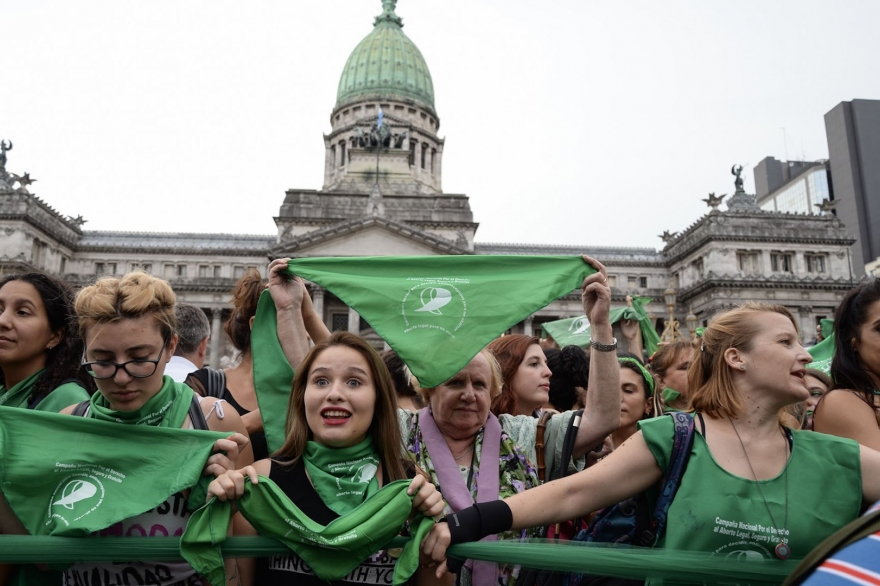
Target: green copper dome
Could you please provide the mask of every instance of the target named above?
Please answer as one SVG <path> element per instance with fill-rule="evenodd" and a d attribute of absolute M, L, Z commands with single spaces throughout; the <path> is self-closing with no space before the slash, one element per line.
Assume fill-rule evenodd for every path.
<path fill-rule="evenodd" d="M 394 95 L 412 99 L 434 110 L 434 95 L 432 79 L 426 63 L 419 49 L 402 31 L 402 20 L 394 12 L 396 0 L 383 0 L 383 13 L 376 17 L 373 31 L 360 42 L 348 58 L 339 82 L 337 96 L 337 106 L 358 97 L 377 95 Z"/>

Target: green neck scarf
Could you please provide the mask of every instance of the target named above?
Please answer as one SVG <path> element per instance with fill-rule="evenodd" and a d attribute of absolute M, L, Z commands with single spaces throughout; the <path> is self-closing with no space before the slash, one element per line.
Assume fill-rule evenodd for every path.
<path fill-rule="evenodd" d="M 666 386 L 662 391 L 662 397 L 665 405 L 668 411 L 670 409 L 670 405 L 681 397 L 680 393 Z"/>
<path fill-rule="evenodd" d="M 277 539 L 303 559 L 320 579 L 330 582 L 344 577 L 371 555 L 382 548 L 397 535 L 410 514 L 412 497 L 406 494 L 410 481 L 402 480 L 387 484 L 351 512 L 336 519 L 326 526 L 316 523 L 292 502 L 276 484 L 261 475 L 256 486 L 246 481 L 244 495 L 236 503 L 239 511 L 261 535 Z M 181 554 L 199 574 L 206 576 L 212 584 L 225 584 L 226 577 L 220 545 L 226 539 L 232 503 L 214 499 L 191 516 L 181 540 Z M 420 544 L 433 524 L 433 519 L 418 516 L 413 524 L 413 537 L 406 545 L 394 568 L 393 584 L 397 586 L 406 582 L 417 569 Z"/>
<path fill-rule="evenodd" d="M 90 400 L 91 404 L 88 416 L 94 419 L 131 425 L 144 425 L 162 427 L 181 428 L 187 416 L 194 393 L 191 388 L 181 383 L 177 383 L 168 376 L 164 376 L 162 389 L 140 408 L 134 411 L 124 412 L 111 410 L 108 402 L 100 392 L 95 393 Z"/>
<path fill-rule="evenodd" d="M 307 442 L 304 458 L 304 463 L 315 490 L 327 506 L 339 515 L 345 515 L 356 508 L 380 489 L 376 475 L 379 464 L 379 457 L 373 446 L 372 438 L 368 437 L 358 444 L 345 448 L 330 448 L 313 441 Z"/>
<path fill-rule="evenodd" d="M 45 369 L 40 369 L 9 389 L 4 386 L 0 386 L 0 406 L 27 408 L 28 400 L 33 391 L 36 381 Z"/>

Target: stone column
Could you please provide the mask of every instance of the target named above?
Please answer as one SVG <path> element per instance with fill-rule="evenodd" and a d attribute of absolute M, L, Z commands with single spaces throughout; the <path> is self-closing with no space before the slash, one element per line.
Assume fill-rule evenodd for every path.
<path fill-rule="evenodd" d="M 359 335 L 360 329 L 360 316 L 353 308 L 349 308 L 348 327 L 348 331 Z"/>
<path fill-rule="evenodd" d="M 523 325 L 523 331 L 524 335 L 529 336 L 533 336 L 533 316 L 529 316 L 524 320 Z"/>
<path fill-rule="evenodd" d="M 813 319 L 813 308 L 810 306 L 801 306 L 798 308 L 801 322 L 800 325 L 802 341 L 806 342 L 816 338 L 816 326 Z"/>
<path fill-rule="evenodd" d="M 213 368 L 220 368 L 220 358 L 219 354 L 220 350 L 220 343 L 222 335 L 221 320 L 222 309 L 218 308 L 211 309 L 212 315 L 212 324 L 211 335 L 209 343 L 210 349 L 210 360 L 208 361 Z"/>
<path fill-rule="evenodd" d="M 316 287 L 312 293 L 312 302 L 316 313 L 323 323 L 325 321 L 324 316 L 324 289 L 321 287 Z"/>

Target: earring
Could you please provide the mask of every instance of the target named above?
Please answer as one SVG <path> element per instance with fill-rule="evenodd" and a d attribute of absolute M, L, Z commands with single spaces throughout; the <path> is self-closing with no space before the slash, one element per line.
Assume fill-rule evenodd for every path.
<path fill-rule="evenodd" d="M 739 367 L 741 371 L 745 371 L 746 368 L 744 364 L 741 364 Z"/>
<path fill-rule="evenodd" d="M 55 347 L 52 345 L 47 345 L 46 350 L 49 351 L 53 349 Z"/>

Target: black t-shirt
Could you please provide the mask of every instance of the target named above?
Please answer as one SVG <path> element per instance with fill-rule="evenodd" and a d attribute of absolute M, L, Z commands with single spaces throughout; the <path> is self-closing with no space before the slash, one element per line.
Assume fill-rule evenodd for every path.
<path fill-rule="evenodd" d="M 277 484 L 291 500 L 314 521 L 322 525 L 327 525 L 339 516 L 324 503 L 307 477 L 303 461 L 301 460 L 293 466 L 285 465 L 272 461 L 269 478 Z M 307 564 L 294 553 L 256 559 L 256 578 L 255 583 L 261 586 L 278 586 L 292 584 L 299 586 L 327 586 L 328 583 L 315 576 Z M 329 583 L 333 586 L 361 584 L 391 585 L 394 566 L 401 550 L 378 551 L 341 580 Z M 409 475 L 415 473 L 408 468 Z"/>

